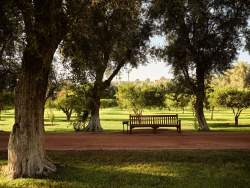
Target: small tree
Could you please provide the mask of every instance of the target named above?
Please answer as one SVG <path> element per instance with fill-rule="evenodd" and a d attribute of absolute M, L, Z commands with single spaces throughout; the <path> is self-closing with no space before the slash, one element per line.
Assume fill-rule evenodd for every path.
<path fill-rule="evenodd" d="M 123 84 L 118 86 L 117 98 L 119 106 L 123 108 L 129 109 L 129 110 L 133 111 L 134 114 L 138 115 L 138 116 L 142 114 L 143 109 L 145 105 L 144 102 L 144 98 L 142 94 L 142 90 L 141 86 L 134 84 L 130 83 L 128 84 Z"/>
<path fill-rule="evenodd" d="M 250 91 L 242 91 L 233 89 L 229 89 L 224 92 L 219 94 L 218 99 L 218 104 L 220 104 L 222 106 L 229 108 L 231 108 L 233 112 L 235 121 L 235 126 L 238 126 L 238 120 L 240 115 L 242 111 L 250 106 Z"/>
<path fill-rule="evenodd" d="M 145 107 L 149 108 L 156 107 L 160 108 L 164 107 L 164 103 L 166 91 L 165 85 L 163 84 L 151 83 L 147 83 L 147 82 L 142 85 L 142 91 L 141 95 L 143 95 Z"/>
<path fill-rule="evenodd" d="M 210 119 L 213 120 L 214 115 L 214 111 L 215 107 L 219 105 L 218 102 L 218 98 L 220 94 L 224 93 L 225 89 L 226 88 L 222 88 L 214 87 L 211 93 L 210 91 L 207 96 L 208 108 L 211 112 L 211 116 Z"/>
<path fill-rule="evenodd" d="M 64 88 L 65 89 L 63 89 L 59 92 L 56 100 L 55 103 L 56 108 L 62 111 L 64 112 L 62 113 L 65 113 L 67 121 L 71 121 L 70 120 L 73 110 L 73 99 L 74 95 L 72 91 L 73 90 L 68 90 Z"/>
<path fill-rule="evenodd" d="M 186 94 L 175 93 L 171 93 L 166 95 L 165 96 L 165 106 L 169 107 L 167 108 L 175 107 L 173 108 L 178 108 L 182 109 L 182 110 L 184 114 L 185 108 L 188 104 L 190 100 L 190 96 L 189 96 Z"/>

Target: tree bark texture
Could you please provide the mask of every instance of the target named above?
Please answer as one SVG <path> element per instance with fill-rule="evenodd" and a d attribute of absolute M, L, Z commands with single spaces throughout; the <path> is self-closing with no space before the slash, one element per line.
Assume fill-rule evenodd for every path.
<path fill-rule="evenodd" d="M 238 122 L 239 116 L 236 115 L 235 118 L 235 126 L 238 127 Z"/>
<path fill-rule="evenodd" d="M 33 53 L 27 46 L 23 56 L 22 73 L 16 89 L 15 112 L 15 123 L 9 138 L 8 151 L 8 164 L 9 172 L 12 178 L 27 177 L 33 177 L 47 174 L 56 170 L 56 167 L 46 159 L 44 148 L 44 107 L 50 67 L 49 61 L 51 64 L 55 49 L 49 50 L 44 55 Z"/>
<path fill-rule="evenodd" d="M 204 72 L 201 66 L 197 66 L 196 75 L 197 81 L 197 85 L 195 93 L 196 98 L 195 105 L 195 114 L 198 122 L 199 128 L 202 131 L 208 131 L 209 129 L 209 128 L 206 121 L 204 114 L 204 108 L 205 90 L 205 77 Z"/>
<path fill-rule="evenodd" d="M 101 127 L 100 118 L 100 112 L 99 114 L 100 106 L 100 96 L 102 91 L 100 90 L 102 89 L 101 84 L 96 83 L 94 86 L 94 87 L 91 94 L 92 94 L 90 101 L 90 105 L 91 117 L 89 122 L 86 128 L 86 131 L 93 131 L 91 132 L 99 131 L 103 131 L 103 128 Z"/>
<path fill-rule="evenodd" d="M 26 43 L 23 53 L 21 73 L 19 77 L 19 81 L 16 87 L 15 106 L 15 123 L 9 138 L 8 151 L 8 164 L 9 172 L 12 178 L 29 177 L 34 177 L 47 174 L 56 170 L 56 168 L 46 157 L 44 147 L 44 106 L 46 98 L 46 93 L 48 82 L 48 77 L 51 67 L 53 56 L 60 42 L 67 31 L 67 21 L 63 9 L 62 2 L 61 0 L 39 1 L 28 1 L 20 0 L 15 2 L 22 13 L 24 24 L 24 28 Z"/>

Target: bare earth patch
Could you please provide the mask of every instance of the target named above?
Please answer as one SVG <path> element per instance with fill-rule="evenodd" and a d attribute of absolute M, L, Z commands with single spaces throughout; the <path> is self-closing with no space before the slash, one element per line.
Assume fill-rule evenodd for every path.
<path fill-rule="evenodd" d="M 182 134 L 178 134 L 176 131 L 172 131 L 160 130 L 156 134 L 152 133 L 152 130 L 136 130 L 131 134 L 124 134 L 120 132 L 108 133 L 87 133 L 83 132 L 75 133 L 50 133 L 46 134 L 45 145 L 47 150 L 154 150 L 177 149 L 224 149 L 239 149 L 250 150 L 250 133 L 234 132 L 183 132 Z M 0 132 L 0 150 L 7 150 L 8 139 L 9 137 L 9 133 Z"/>

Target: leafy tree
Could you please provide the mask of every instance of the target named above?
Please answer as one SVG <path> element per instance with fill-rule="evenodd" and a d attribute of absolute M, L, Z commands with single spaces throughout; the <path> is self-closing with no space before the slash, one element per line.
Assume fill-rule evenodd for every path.
<path fill-rule="evenodd" d="M 225 91 L 225 87 L 222 87 L 214 86 L 211 91 L 212 92 L 209 92 L 207 97 L 209 98 L 207 100 L 208 104 L 208 108 L 209 108 L 211 112 L 211 116 L 210 119 L 213 120 L 214 115 L 214 111 L 215 107 L 219 106 L 218 101 L 219 94 L 220 96 L 222 92 L 223 94 Z"/>
<path fill-rule="evenodd" d="M 87 131 L 102 131 L 99 112 L 100 106 L 100 100 L 103 95 L 105 90 L 109 87 L 113 79 L 124 65 L 129 63 L 135 65 L 144 59 L 146 53 L 142 53 L 145 49 L 145 42 L 148 38 L 149 32 L 149 27 L 144 26 L 141 10 L 141 1 L 137 0 L 114 0 L 110 1 L 100 0 L 89 6 L 87 11 L 82 12 L 80 19 L 72 25 L 73 29 L 66 38 L 63 50 L 65 56 L 70 59 L 73 74 L 79 82 L 89 82 L 93 83 L 93 87 L 90 92 L 89 99 L 91 115 L 91 118 L 86 128 Z M 104 72 L 109 72 L 109 76 Z"/>
<path fill-rule="evenodd" d="M 145 107 L 160 107 L 158 108 L 164 107 L 164 103 L 166 90 L 166 86 L 163 84 L 149 83 L 145 83 L 141 86 L 142 88 L 141 95 L 143 96 L 144 102 Z"/>
<path fill-rule="evenodd" d="M 73 92 L 73 91 L 63 88 L 65 89 L 63 89 L 58 93 L 56 98 L 55 103 L 56 108 L 60 110 L 64 113 L 65 113 L 67 121 L 70 121 L 71 116 L 73 111 L 74 105 L 75 99 L 74 101 L 74 96 L 75 96 Z"/>
<path fill-rule="evenodd" d="M 171 108 L 172 107 L 177 108 L 181 108 L 184 114 L 185 108 L 189 103 L 190 101 L 190 96 L 185 94 L 177 93 L 170 93 L 165 95 L 165 106 L 169 108 L 170 110 Z"/>
<path fill-rule="evenodd" d="M 233 67 L 224 72 L 222 75 L 216 75 L 213 79 L 211 84 L 217 87 L 226 87 L 224 86 L 235 88 L 243 89 L 249 87 L 250 83 L 250 69 L 249 65 L 245 62 L 236 62 Z"/>
<path fill-rule="evenodd" d="M 195 111 L 200 130 L 209 130 L 204 114 L 203 107 L 204 106 L 206 82 L 212 73 L 219 71 L 223 71 L 228 68 L 230 64 L 235 58 L 237 54 L 237 50 L 242 46 L 241 38 L 243 30 L 247 25 L 247 21 L 249 17 L 249 1 L 235 0 L 236 1 L 222 0 L 188 0 L 179 0 L 175 1 L 169 0 L 153 0 L 152 3 L 151 14 L 151 18 L 158 20 L 159 32 L 163 32 L 167 39 L 166 46 L 162 49 L 156 51 L 159 56 L 165 58 L 172 65 L 174 74 L 179 76 L 184 81 L 182 82 L 196 98 L 195 105 Z"/>
<path fill-rule="evenodd" d="M 100 100 L 101 104 L 101 108 L 106 108 L 117 107 L 118 104 L 117 103 L 116 99 L 102 99 Z"/>
<path fill-rule="evenodd" d="M 21 35 L 24 41 L 24 46 L 22 52 L 21 68 L 18 82 L 16 87 L 15 102 L 15 123 L 9 139 L 8 152 L 8 166 L 9 172 L 12 178 L 29 177 L 33 177 L 41 175 L 45 175 L 51 172 L 55 172 L 56 168 L 46 157 L 43 140 L 44 132 L 44 107 L 48 82 L 48 77 L 51 69 L 51 65 L 54 54 L 59 44 L 67 32 L 68 24 L 67 14 L 69 9 L 67 1 L 57 0 L 41 0 L 33 1 L 19 0 L 13 1 L 11 0 L 7 2 L 12 2 L 12 6 L 8 10 L 12 12 L 17 12 L 18 15 L 21 15 L 22 20 L 14 25 L 15 28 L 22 26 Z"/>
<path fill-rule="evenodd" d="M 136 115 L 140 116 L 142 113 L 145 106 L 145 101 L 142 93 L 142 88 L 140 85 L 133 83 L 128 83 L 126 84 L 122 84 L 118 86 L 117 99 L 118 103 L 120 107 L 125 108 L 130 110 Z"/>
<path fill-rule="evenodd" d="M 190 91 L 186 89 L 182 82 L 177 78 L 173 79 L 168 83 L 166 90 L 165 99 L 165 101 L 164 101 L 166 108 L 167 106 L 170 110 L 171 107 L 177 108 L 181 108 L 183 110 L 183 114 L 185 109 L 185 108 L 188 104 L 190 101 Z"/>
<path fill-rule="evenodd" d="M 84 111 L 88 109 L 87 104 L 88 106 L 88 101 L 87 103 L 88 97 L 88 93 L 91 86 L 87 85 L 77 85 L 77 86 L 70 83 L 64 83 L 64 85 L 58 93 L 56 98 L 54 101 L 55 107 L 65 113 L 67 121 L 70 121 L 73 111 L 76 112 L 77 116 L 79 117 L 82 113 Z"/>
<path fill-rule="evenodd" d="M 235 121 L 235 126 L 238 126 L 238 120 L 240 115 L 242 111 L 250 106 L 250 91 L 231 89 L 229 89 L 224 92 L 220 93 L 218 97 L 218 104 L 220 104 L 222 106 L 229 108 L 231 108 L 233 112 Z"/>

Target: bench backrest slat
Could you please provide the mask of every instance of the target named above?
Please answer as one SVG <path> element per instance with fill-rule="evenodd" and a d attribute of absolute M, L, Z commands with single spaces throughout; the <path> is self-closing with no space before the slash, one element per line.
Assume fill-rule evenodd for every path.
<path fill-rule="evenodd" d="M 177 114 L 173 115 L 172 114 L 170 115 L 144 115 L 138 116 L 134 115 L 130 115 L 130 124 L 133 125 L 167 125 L 176 124 L 178 121 L 178 116 Z"/>

